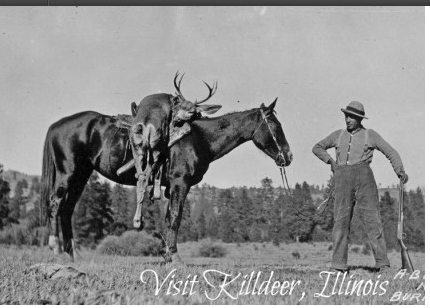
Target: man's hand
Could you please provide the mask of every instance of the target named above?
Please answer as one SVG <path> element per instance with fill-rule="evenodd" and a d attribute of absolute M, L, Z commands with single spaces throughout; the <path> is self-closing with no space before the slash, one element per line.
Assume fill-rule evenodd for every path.
<path fill-rule="evenodd" d="M 406 184 L 408 181 L 408 175 L 404 172 L 406 171 L 401 171 L 399 175 L 399 177 L 403 183 L 404 184 Z"/>
<path fill-rule="evenodd" d="M 337 168 L 337 164 L 331 157 L 328 163 L 331 165 L 331 169 L 332 173 L 334 173 L 336 166 Z"/>

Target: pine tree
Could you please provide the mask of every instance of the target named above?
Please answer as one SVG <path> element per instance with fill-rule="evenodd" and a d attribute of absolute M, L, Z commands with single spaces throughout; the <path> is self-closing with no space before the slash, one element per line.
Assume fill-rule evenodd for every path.
<path fill-rule="evenodd" d="M 190 231 L 189 236 L 189 240 L 192 241 L 198 241 L 199 239 L 199 234 L 197 222 L 191 219 Z"/>
<path fill-rule="evenodd" d="M 253 231 L 253 238 L 260 238 L 264 241 L 270 241 L 269 230 L 272 225 L 272 223 L 269 217 L 275 201 L 274 198 L 274 188 L 272 184 L 274 182 L 267 177 L 261 180 L 261 187 L 257 190 L 253 204 L 252 215 L 254 221 L 254 225 L 257 229 Z M 259 236 L 255 233 L 260 232 Z"/>
<path fill-rule="evenodd" d="M 85 244 L 93 245 L 99 242 L 109 230 L 109 225 L 113 222 L 112 213 L 110 206 L 111 205 L 110 194 L 110 187 L 108 183 L 100 183 L 97 173 L 94 172 L 91 176 L 83 193 L 78 203 L 75 220 L 75 228 L 78 238 Z"/>
<path fill-rule="evenodd" d="M 396 212 L 395 205 L 395 201 L 390 195 L 387 190 L 382 197 L 381 195 L 380 206 L 381 220 L 383 226 L 387 249 L 391 249 L 396 248 L 398 244 L 397 239 L 397 222 L 398 216 L 397 218 L 398 209 Z"/>
<path fill-rule="evenodd" d="M 10 204 L 11 212 L 10 217 L 17 221 L 21 218 L 25 218 L 26 212 L 26 203 L 28 200 L 28 198 L 24 196 L 24 188 L 28 188 L 28 182 L 24 179 L 22 180 L 17 182 L 17 183 L 14 190 L 14 196 L 12 199 Z"/>
<path fill-rule="evenodd" d="M 5 181 L 2 175 L 3 169 L 3 165 L 0 164 L 0 230 L 2 230 L 9 222 L 10 209 L 9 206 L 9 193 L 10 191 L 9 182 Z"/>
<path fill-rule="evenodd" d="M 40 194 L 41 186 L 41 184 L 38 177 L 36 176 L 32 178 L 31 190 L 36 194 Z"/>
<path fill-rule="evenodd" d="M 317 220 L 317 222 L 320 226 L 322 230 L 331 232 L 333 228 L 334 222 L 334 187 L 333 176 L 331 176 L 329 180 L 323 196 L 324 200 L 329 200 L 326 202 L 328 202 L 325 206 L 325 210 L 320 215 Z M 330 197 L 331 194 L 331 199 Z"/>
<path fill-rule="evenodd" d="M 257 222 L 253 222 L 250 227 L 249 236 L 251 242 L 261 242 L 262 240 L 262 233 L 259 227 L 260 226 Z"/>
<path fill-rule="evenodd" d="M 296 241 L 306 241 L 311 240 L 313 231 L 316 225 L 316 223 L 312 217 L 315 213 L 315 209 L 310 192 L 309 185 L 305 182 L 301 185 L 297 183 L 293 192 L 293 199 L 292 201 L 295 208 L 294 210 L 290 205 L 291 210 L 289 214 L 286 219 L 288 227 L 288 232 L 292 238 Z M 296 210 L 300 212 L 300 214 L 295 215 Z"/>
<path fill-rule="evenodd" d="M 39 206 L 34 206 L 27 214 L 27 221 L 28 219 L 27 229 L 31 230 L 35 228 L 40 227 L 40 221 Z M 40 196 L 38 196 L 35 202 L 35 204 L 40 204 Z"/>
<path fill-rule="evenodd" d="M 142 214 L 144 222 L 144 229 L 147 233 L 151 234 L 154 232 L 161 232 L 161 217 L 160 204 L 162 204 L 162 200 L 157 200 L 151 201 L 149 198 L 149 193 L 145 192 L 142 209 Z"/>
<path fill-rule="evenodd" d="M 205 216 L 203 212 L 203 210 L 200 214 L 198 219 L 196 223 L 197 224 L 197 228 L 198 238 L 199 240 L 204 238 L 207 236 L 206 225 L 206 221 Z"/>
<path fill-rule="evenodd" d="M 270 212 L 270 216 L 271 226 L 269 230 L 269 236 L 271 240 L 276 246 L 290 237 L 288 232 L 287 221 L 286 219 L 288 210 L 287 203 L 287 199 L 285 195 L 281 194 L 275 201 Z"/>
<path fill-rule="evenodd" d="M 219 225 L 218 232 L 218 237 L 224 242 L 228 243 L 236 241 L 237 236 L 235 233 L 235 228 L 237 220 L 237 215 L 233 209 L 234 205 L 234 200 L 233 195 L 231 189 L 224 189 L 220 194 L 218 202 L 218 207 L 220 210 L 220 214 L 218 218 Z"/>
<path fill-rule="evenodd" d="M 417 191 L 411 190 L 406 194 L 405 192 L 404 217 L 404 224 L 405 242 L 417 249 L 423 250 L 425 246 L 425 203 L 424 196 L 421 189 L 419 187 L 415 190 Z"/>
<path fill-rule="evenodd" d="M 312 239 L 315 241 L 330 241 L 332 238 L 332 231 L 334 224 L 334 188 L 333 177 L 331 176 L 328 182 L 327 186 L 324 191 L 323 197 L 324 201 L 319 198 L 315 201 L 316 210 L 318 213 L 314 220 L 316 225 L 315 226 L 314 232 L 312 235 Z M 321 192 L 317 184 L 317 193 Z"/>
<path fill-rule="evenodd" d="M 214 215 L 210 217 L 207 228 L 207 235 L 212 239 L 217 239 L 218 237 L 218 224 L 217 217 Z"/>
<path fill-rule="evenodd" d="M 129 193 L 128 189 L 123 186 L 119 184 L 117 184 L 113 187 L 111 196 L 112 210 L 112 217 L 114 222 L 111 226 L 110 232 L 118 236 L 128 229 L 128 221 L 130 214 L 130 209 L 131 207 L 129 203 Z"/>
<path fill-rule="evenodd" d="M 242 242 L 246 241 L 245 242 L 250 240 L 249 231 L 249 227 L 253 221 L 253 216 L 254 216 L 252 212 L 253 208 L 253 204 L 252 200 L 248 195 L 248 189 L 245 187 L 241 187 L 238 192 L 234 199 L 235 210 L 237 214 L 237 227 L 236 225 L 238 241 Z"/>
<path fill-rule="evenodd" d="M 190 205 L 188 199 L 184 202 L 184 205 L 182 215 L 181 223 L 178 234 L 178 242 L 183 242 L 190 241 L 191 239 L 191 222 L 192 224 L 191 217 L 191 212 Z"/>

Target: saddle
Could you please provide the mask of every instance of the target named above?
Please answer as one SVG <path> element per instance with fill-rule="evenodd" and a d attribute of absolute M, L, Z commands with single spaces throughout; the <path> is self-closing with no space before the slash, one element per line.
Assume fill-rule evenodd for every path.
<path fill-rule="evenodd" d="M 169 141 L 168 145 L 169 149 L 172 146 L 191 132 L 191 127 L 189 123 L 188 122 L 184 122 L 182 126 L 176 126 L 171 123 L 170 122 L 169 129 Z M 116 115 L 118 116 L 113 116 L 113 117 L 115 121 L 115 126 L 122 129 L 126 129 L 129 131 L 131 128 L 132 117 L 131 115 L 121 114 Z"/>

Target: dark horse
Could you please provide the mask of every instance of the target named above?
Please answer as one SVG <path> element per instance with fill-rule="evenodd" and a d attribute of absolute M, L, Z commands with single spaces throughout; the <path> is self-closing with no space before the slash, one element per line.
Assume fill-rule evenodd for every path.
<path fill-rule="evenodd" d="M 64 118 L 53 124 L 48 131 L 44 148 L 41 203 L 41 214 L 50 227 L 50 246 L 56 254 L 60 252 L 58 239 L 60 219 L 63 236 L 63 248 L 73 259 L 73 238 L 71 222 L 73 210 L 91 173 L 95 170 L 112 181 L 127 185 L 136 185 L 135 167 L 118 176 L 116 172 L 126 162 L 132 158 L 131 150 L 127 149 L 128 130 L 118 128 L 113 117 L 89 111 Z M 292 155 L 280 123 L 274 114 L 275 100 L 271 105 L 240 112 L 235 112 L 218 117 L 198 119 L 191 123 L 191 132 L 170 148 L 169 159 L 168 176 L 162 180 L 162 185 L 166 186 L 168 180 L 170 196 L 169 204 L 165 219 L 165 230 L 160 234 L 165 248 L 164 258 L 168 261 L 181 263 L 177 250 L 177 238 L 184 202 L 191 186 L 199 184 L 209 167 L 210 163 L 222 157 L 244 142 L 252 140 L 256 146 L 273 159 L 278 166 L 288 166 L 292 160 Z"/>

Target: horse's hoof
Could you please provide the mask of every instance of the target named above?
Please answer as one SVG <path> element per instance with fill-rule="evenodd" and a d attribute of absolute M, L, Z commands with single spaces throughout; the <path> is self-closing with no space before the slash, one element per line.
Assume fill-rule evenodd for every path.
<path fill-rule="evenodd" d="M 49 237 L 48 246 L 52 251 L 53 249 L 54 255 L 58 255 L 62 252 L 61 251 L 59 243 L 59 238 L 55 236 L 51 235 Z"/>
<path fill-rule="evenodd" d="M 163 258 L 166 263 L 166 265 L 169 263 L 173 262 L 172 261 L 171 255 L 167 253 L 163 253 L 161 254 Z"/>
<path fill-rule="evenodd" d="M 142 230 L 144 225 L 142 220 L 134 220 L 134 227 L 139 230 Z"/>
<path fill-rule="evenodd" d="M 48 242 L 48 246 L 52 249 L 54 249 L 58 244 L 59 246 L 59 241 L 58 237 L 51 235 L 50 234 Z"/>
<path fill-rule="evenodd" d="M 68 260 L 68 262 L 74 262 L 75 260 L 74 255 L 69 253 L 65 253 L 64 256 L 65 254 L 65 260 Z"/>
<path fill-rule="evenodd" d="M 187 265 L 183 262 L 178 253 L 174 253 L 171 255 L 171 259 L 172 261 L 170 263 L 171 266 L 176 268 L 181 267 L 183 267 Z"/>

